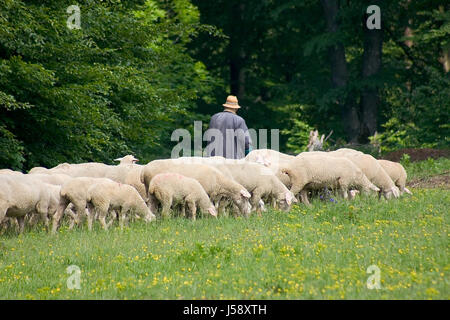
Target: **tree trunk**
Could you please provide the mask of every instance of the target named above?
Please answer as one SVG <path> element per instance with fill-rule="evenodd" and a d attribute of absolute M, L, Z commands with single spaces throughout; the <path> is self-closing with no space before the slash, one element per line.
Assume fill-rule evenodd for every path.
<path fill-rule="evenodd" d="M 230 17 L 234 20 L 231 30 L 229 48 L 229 57 L 230 79 L 230 94 L 238 96 L 238 98 L 242 98 L 245 94 L 245 70 L 244 68 L 245 52 L 242 46 L 245 41 L 242 41 L 244 36 L 243 23 L 243 13 L 245 9 L 245 4 L 236 2 L 236 5 L 231 6 L 232 10 L 230 13 Z"/>
<path fill-rule="evenodd" d="M 448 73 L 450 70 L 450 45 L 448 45 L 445 49 L 444 47 L 443 60 L 443 66 L 445 73 Z"/>
<path fill-rule="evenodd" d="M 370 78 L 377 75 L 381 69 L 382 47 L 382 29 L 373 29 L 371 30 L 364 26 L 364 47 L 362 73 L 362 77 L 364 81 L 371 81 Z M 368 137 L 374 135 L 377 129 L 377 117 L 380 101 L 378 89 L 375 85 L 366 85 L 363 88 L 361 94 L 361 107 L 362 113 L 361 138 L 364 142 L 368 141 Z"/>
<path fill-rule="evenodd" d="M 347 64 L 345 56 L 345 49 L 342 43 L 339 43 L 329 48 L 329 54 L 331 66 L 331 71 L 332 75 L 331 79 L 333 88 L 340 88 L 344 89 L 347 85 L 348 79 L 348 75 Z M 360 124 L 356 108 L 349 94 L 346 98 L 342 98 L 337 101 L 338 106 L 342 111 L 342 117 L 343 123 L 349 142 L 357 142 Z M 337 0 L 321 0 L 327 25 L 328 32 L 336 34 L 338 31 L 339 26 L 337 20 L 337 18 L 339 7 Z"/>

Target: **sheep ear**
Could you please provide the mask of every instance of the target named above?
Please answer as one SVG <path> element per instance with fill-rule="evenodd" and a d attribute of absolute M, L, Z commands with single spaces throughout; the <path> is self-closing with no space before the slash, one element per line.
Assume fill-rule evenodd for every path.
<path fill-rule="evenodd" d="M 395 198 L 398 198 L 400 195 L 399 189 L 395 186 L 393 188 L 392 186 L 392 191 Z"/>
<path fill-rule="evenodd" d="M 212 216 L 217 217 L 217 212 L 214 206 L 213 206 L 209 208 L 208 211 Z"/>
<path fill-rule="evenodd" d="M 123 158 L 118 158 L 116 159 L 113 160 L 116 161 L 120 162 Z"/>
<path fill-rule="evenodd" d="M 408 188 L 404 187 L 404 191 L 408 194 L 412 195 L 413 194 Z"/>
<path fill-rule="evenodd" d="M 290 193 L 288 192 L 286 192 L 285 195 L 285 199 L 288 205 L 291 205 L 292 201 L 292 198 Z"/>
<path fill-rule="evenodd" d="M 246 198 L 251 198 L 251 197 L 250 193 L 246 190 L 242 189 L 240 192 L 241 195 Z"/>

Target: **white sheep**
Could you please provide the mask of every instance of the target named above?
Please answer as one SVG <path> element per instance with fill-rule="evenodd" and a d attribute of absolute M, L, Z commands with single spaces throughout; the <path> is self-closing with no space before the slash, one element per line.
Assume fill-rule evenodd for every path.
<path fill-rule="evenodd" d="M 381 193 L 386 199 L 390 199 L 392 195 L 393 197 L 398 198 L 400 194 L 399 189 L 397 188 L 392 180 L 383 168 L 373 156 L 367 154 L 359 153 L 353 153 L 346 151 L 332 151 L 327 154 L 333 157 L 344 157 L 348 159 L 353 162 L 356 166 L 362 170 L 362 171 L 371 182 L 379 188 Z"/>
<path fill-rule="evenodd" d="M 257 149 L 250 152 L 245 158 L 246 161 L 254 162 L 259 163 L 269 168 L 280 180 L 286 187 L 291 188 L 291 182 L 289 178 L 286 174 L 282 172 L 280 168 L 285 167 L 289 162 L 295 158 L 295 156 L 290 155 L 270 149 Z"/>
<path fill-rule="evenodd" d="M 0 235 L 3 235 L 6 230 L 8 230 L 8 228 L 12 228 L 15 227 L 17 231 L 18 229 L 19 231 L 19 225 L 17 219 L 15 218 L 4 217 L 2 222 L 0 222 Z"/>
<path fill-rule="evenodd" d="M 40 168 L 34 168 L 30 170 L 30 174 L 44 173 L 49 174 L 64 174 L 68 175 L 72 177 L 85 177 L 100 178 L 104 177 L 110 166 L 102 163 L 90 162 L 88 163 L 72 164 L 64 163 L 50 169 Z"/>
<path fill-rule="evenodd" d="M 178 203 L 181 203 L 183 215 L 185 211 L 185 206 L 187 206 L 191 212 L 191 218 L 195 221 L 197 208 L 198 208 L 205 213 L 207 212 L 213 216 L 218 216 L 215 208 L 204 189 L 197 180 L 175 173 L 162 173 L 154 176 L 151 181 L 149 187 L 149 193 L 155 196 L 157 200 L 161 203 L 162 209 L 162 215 L 165 217 L 169 216 L 170 208 Z"/>
<path fill-rule="evenodd" d="M 182 164 L 197 164 L 210 165 L 225 164 L 226 161 L 232 159 L 227 159 L 223 157 L 219 156 L 207 157 L 199 157 L 195 156 L 197 157 L 182 157 L 173 159 L 171 160 L 175 162 L 173 163 Z M 225 175 L 228 178 L 233 179 L 233 177 L 231 173 L 228 169 L 227 167 L 223 166 L 220 169 L 221 173 Z"/>
<path fill-rule="evenodd" d="M 52 232 L 56 233 L 60 221 L 67 207 L 72 204 L 75 214 L 71 215 L 73 221 L 69 227 L 72 228 L 74 222 L 78 224 L 82 221 L 83 217 L 88 216 L 89 218 L 89 213 L 86 209 L 87 205 L 87 191 L 91 185 L 101 182 L 112 182 L 112 180 L 103 178 L 78 177 L 72 179 L 63 185 L 62 185 L 60 193 L 61 197 L 60 205 L 56 214 L 54 217 Z M 90 230 L 92 227 L 92 219 L 88 221 L 88 226 Z"/>
<path fill-rule="evenodd" d="M 250 213 L 251 207 L 249 200 L 251 196 L 249 192 L 241 185 L 233 180 L 227 177 L 218 170 L 206 165 L 190 163 L 180 163 L 171 159 L 167 159 L 163 160 L 155 160 L 144 166 L 141 173 L 141 180 L 144 184 L 148 194 L 148 188 L 151 180 L 156 174 L 168 172 L 178 173 L 197 180 L 202 186 L 212 201 L 215 203 L 222 198 L 229 198 L 238 207 L 240 212 L 246 216 Z"/>
<path fill-rule="evenodd" d="M 134 188 L 128 185 L 119 183 L 112 181 L 101 181 L 90 186 L 87 192 L 87 201 L 89 209 L 89 214 L 88 219 L 92 222 L 88 223 L 91 227 L 94 213 L 98 214 L 98 218 L 103 228 L 107 231 L 108 225 L 106 222 L 106 217 L 109 212 L 116 209 L 119 213 L 119 219 L 120 227 L 123 227 L 127 215 L 133 213 L 144 219 L 145 222 L 149 222 L 155 220 L 156 218 L 139 194 Z"/>
<path fill-rule="evenodd" d="M 309 205 L 307 194 L 309 189 L 321 189 L 327 187 L 340 190 L 341 194 L 344 198 L 348 198 L 348 191 L 349 187 L 360 189 L 366 192 L 379 190 L 375 185 L 371 183 L 359 168 L 346 158 L 335 158 L 322 154 L 312 154 L 308 156 L 299 155 L 287 165 L 280 170 L 289 175 L 292 183 L 291 191 L 294 195 L 300 192 L 302 202 Z"/>
<path fill-rule="evenodd" d="M 354 154 L 358 154 L 360 155 L 365 153 L 362 152 L 354 149 L 346 148 L 342 148 L 338 149 L 332 152 L 339 153 L 344 153 L 353 155 Z"/>
<path fill-rule="evenodd" d="M 19 225 L 19 233 L 22 233 L 24 229 L 25 217 L 29 213 L 34 214 L 38 214 L 42 217 L 48 217 L 49 213 L 52 214 L 51 210 L 55 207 L 55 203 L 52 200 L 52 195 L 54 195 L 54 191 L 57 186 L 50 185 L 36 179 L 28 175 L 17 176 L 19 175 L 0 175 L 0 224 L 5 217 L 17 218 Z"/>
<path fill-rule="evenodd" d="M 53 184 L 47 184 L 46 186 L 49 196 L 48 200 L 47 209 L 48 210 L 40 212 L 40 216 L 34 215 L 31 216 L 29 221 L 30 225 L 34 225 L 39 219 L 43 222 L 48 232 L 49 230 L 50 219 L 52 219 L 54 224 L 54 219 L 61 202 L 61 198 L 60 194 L 61 186 Z"/>
<path fill-rule="evenodd" d="M 148 203 L 149 199 L 146 192 L 145 185 L 141 181 L 141 173 L 143 166 L 135 164 L 123 164 L 116 166 L 109 166 L 105 171 L 104 177 L 120 183 L 127 184 L 135 188 L 143 199 Z"/>
<path fill-rule="evenodd" d="M 243 160 L 226 159 L 218 157 L 212 158 L 205 158 L 204 163 L 211 166 L 214 166 L 222 172 L 227 172 L 237 182 L 246 188 L 250 193 L 252 195 L 250 201 L 254 210 L 261 211 L 263 207 L 260 202 L 262 198 L 267 199 L 271 199 L 284 210 L 288 211 L 292 203 L 297 201 L 293 195 L 281 181 L 276 176 L 269 168 L 261 164 Z"/>
<path fill-rule="evenodd" d="M 132 155 L 127 155 L 121 158 L 114 159 L 114 161 L 118 161 L 120 162 L 119 165 L 135 164 L 135 163 L 139 161 L 140 160 L 136 158 Z"/>
<path fill-rule="evenodd" d="M 412 193 L 406 186 L 407 175 L 406 171 L 402 165 L 400 163 L 394 162 L 387 160 L 377 160 L 378 162 L 390 177 L 399 189 L 401 193 L 407 192 L 405 193 L 412 195 Z"/>
<path fill-rule="evenodd" d="M 28 174 L 47 174 L 49 173 L 49 169 L 48 169 L 44 167 L 35 167 L 31 169 L 28 172 Z"/>
<path fill-rule="evenodd" d="M 14 171 L 10 169 L 0 169 L 0 175 L 4 174 L 13 175 L 22 175 L 23 173 L 19 171 Z"/>
<path fill-rule="evenodd" d="M 72 177 L 64 174 L 41 174 L 35 173 L 37 174 L 29 174 L 27 175 L 46 183 L 61 186 L 69 181 L 73 179 Z"/>
<path fill-rule="evenodd" d="M 128 184 L 134 187 L 145 201 L 148 201 L 144 186 L 140 181 L 141 170 L 143 166 L 132 164 L 122 164 L 115 166 L 92 162 L 92 163 L 69 164 L 65 163 L 59 165 L 51 169 L 38 168 L 30 170 L 30 174 L 49 174 L 53 175 L 58 174 L 64 174 L 76 178 L 80 177 L 99 178 L 107 178 L 120 183 Z M 120 159 L 131 159 L 132 156 L 126 156 Z"/>

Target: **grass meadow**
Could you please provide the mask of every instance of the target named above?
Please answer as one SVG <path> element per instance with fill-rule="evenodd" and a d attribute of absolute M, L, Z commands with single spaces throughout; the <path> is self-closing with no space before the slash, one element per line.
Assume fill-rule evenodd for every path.
<path fill-rule="evenodd" d="M 450 191 L 439 189 L 412 189 L 413 195 L 390 201 L 380 201 L 375 197 L 358 197 L 353 203 L 338 199 L 337 203 L 314 200 L 311 207 L 296 205 L 289 213 L 270 210 L 261 216 L 254 215 L 247 219 L 227 217 L 199 219 L 195 221 L 179 218 L 168 219 L 149 224 L 134 222 L 124 229 L 113 227 L 105 232 L 97 225 L 93 233 L 82 227 L 70 232 L 65 225 L 56 236 L 51 236 L 39 227 L 18 236 L 12 231 L 0 236 L 0 299 L 449 299 L 449 217 Z M 67 266 L 76 265 L 81 269 L 80 289 L 67 289 Z M 379 268 L 380 289 L 368 289 L 367 280 L 374 273 L 366 273 L 371 264 Z M 448 159 L 424 166 L 421 171 L 433 170 L 437 164 Z"/>

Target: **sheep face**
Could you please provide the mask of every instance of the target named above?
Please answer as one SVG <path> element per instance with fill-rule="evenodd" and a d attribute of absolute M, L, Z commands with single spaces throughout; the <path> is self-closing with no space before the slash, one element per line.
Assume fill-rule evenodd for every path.
<path fill-rule="evenodd" d="M 351 200 L 355 198 L 358 193 L 360 193 L 360 191 L 358 190 L 350 190 L 349 193 L 349 199 Z"/>
<path fill-rule="evenodd" d="M 400 192 L 398 188 L 398 187 L 395 186 L 390 189 L 386 191 L 383 192 L 383 196 L 384 196 L 386 200 L 388 200 L 392 198 L 392 195 L 394 198 L 398 198 L 400 196 Z"/>
<path fill-rule="evenodd" d="M 144 217 L 144 221 L 146 222 L 150 222 L 156 220 L 156 216 L 150 211 L 151 210 L 147 208 L 147 211 Z"/>
<path fill-rule="evenodd" d="M 238 208 L 239 208 L 240 212 L 247 216 L 250 214 L 252 208 L 249 200 L 251 196 L 249 192 L 245 190 L 241 190 L 239 194 L 233 196 L 233 201 Z"/>
<path fill-rule="evenodd" d="M 289 211 L 293 203 L 297 203 L 298 201 L 295 197 L 291 192 L 284 192 L 278 194 L 277 197 L 278 208 L 282 210 L 283 211 Z"/>
<path fill-rule="evenodd" d="M 215 207 L 214 206 L 213 204 L 212 206 L 208 208 L 208 211 L 212 216 L 217 217 L 217 212 Z"/>

